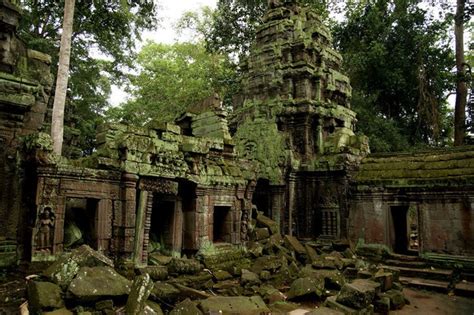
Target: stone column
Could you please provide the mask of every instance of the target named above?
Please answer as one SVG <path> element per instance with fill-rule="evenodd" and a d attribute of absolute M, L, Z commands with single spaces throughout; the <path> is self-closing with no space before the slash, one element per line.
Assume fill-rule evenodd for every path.
<path fill-rule="evenodd" d="M 288 225 L 288 233 L 289 235 L 293 235 L 294 222 L 296 213 L 296 176 L 293 172 L 288 175 L 288 210 L 289 214 Z"/>
<path fill-rule="evenodd" d="M 145 225 L 147 210 L 149 192 L 142 190 L 139 193 L 139 200 L 136 218 L 135 233 L 135 238 L 133 258 L 136 266 L 140 266 L 145 263 L 142 259 L 143 259 L 143 251 L 146 250 L 144 247 Z"/>
<path fill-rule="evenodd" d="M 139 178 L 136 174 L 124 173 L 122 176 L 122 220 L 121 225 L 119 228 L 120 233 L 119 234 L 121 239 L 119 251 L 125 259 L 131 259 L 133 255 L 135 234 L 136 214 L 136 192 L 137 182 Z"/>

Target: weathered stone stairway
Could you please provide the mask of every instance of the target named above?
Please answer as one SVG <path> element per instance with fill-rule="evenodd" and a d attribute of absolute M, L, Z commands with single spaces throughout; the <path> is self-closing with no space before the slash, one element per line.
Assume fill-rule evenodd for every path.
<path fill-rule="evenodd" d="M 400 281 L 404 286 L 420 289 L 434 291 L 442 293 L 453 293 L 456 295 L 470 297 L 474 296 L 474 272 L 469 268 L 450 268 L 446 267 L 440 268 L 436 262 L 425 260 L 417 256 L 410 256 L 393 254 L 391 258 L 385 261 L 385 266 L 396 268 L 400 270 Z"/>

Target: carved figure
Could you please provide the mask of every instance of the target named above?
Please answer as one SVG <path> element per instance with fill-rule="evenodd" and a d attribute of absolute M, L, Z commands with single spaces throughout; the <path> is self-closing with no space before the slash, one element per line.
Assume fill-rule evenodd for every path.
<path fill-rule="evenodd" d="M 39 225 L 36 240 L 37 238 L 37 242 L 36 246 L 38 250 L 44 251 L 48 251 L 51 246 L 51 229 L 54 228 L 55 220 L 55 216 L 50 207 L 45 207 L 39 215 L 39 219 L 38 221 Z"/>

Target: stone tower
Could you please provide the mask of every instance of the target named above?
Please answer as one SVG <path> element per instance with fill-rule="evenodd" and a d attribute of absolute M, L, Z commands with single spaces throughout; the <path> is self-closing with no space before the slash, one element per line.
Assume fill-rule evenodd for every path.
<path fill-rule="evenodd" d="M 355 135 L 356 114 L 350 109 L 351 89 L 348 77 L 341 72 L 342 57 L 333 47 L 331 34 L 315 11 L 299 4 L 296 0 L 271 0 L 262 24 L 257 31 L 255 42 L 246 61 L 242 66 L 245 74 L 242 95 L 235 111 L 233 121 L 238 126 L 235 136 L 240 154 L 256 162 L 257 184 L 254 200 L 258 207 L 280 223 L 282 228 L 301 237 L 328 236 L 333 238 L 341 236 L 341 208 L 345 202 L 342 195 L 347 181 L 347 172 L 368 152 L 367 137 Z"/>

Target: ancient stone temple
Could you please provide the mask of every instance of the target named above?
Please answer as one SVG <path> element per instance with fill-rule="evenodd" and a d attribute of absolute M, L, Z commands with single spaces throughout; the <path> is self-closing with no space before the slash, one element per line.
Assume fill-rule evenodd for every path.
<path fill-rule="evenodd" d="M 240 106 L 235 110 L 233 121 L 237 126 L 235 137 L 241 155 L 255 162 L 258 179 L 253 201 L 258 208 L 280 223 L 282 231 L 304 238 L 313 238 L 317 237 L 333 239 L 345 238 L 348 214 L 347 196 L 348 186 L 348 173 L 368 151 L 367 137 L 354 134 L 356 115 L 350 108 L 351 88 L 348 77 L 343 74 L 341 68 L 342 59 L 340 54 L 334 50 L 329 30 L 313 10 L 298 5 L 296 1 L 270 1 L 270 8 L 263 18 L 263 23 L 258 29 L 256 39 L 244 68 L 245 74 Z"/>
<path fill-rule="evenodd" d="M 0 2 L 0 191 L 0 265 L 16 262 L 18 258 L 35 261 L 54 260 L 62 253 L 84 244 L 109 256 L 142 265 L 147 263 L 149 253 L 157 251 L 171 255 L 194 254 L 200 249 L 218 244 L 223 248 L 236 248 L 247 244 L 248 238 L 266 239 L 277 234 L 290 234 L 289 239 L 320 241 L 325 244 L 343 242 L 359 249 L 368 244 L 401 254 L 412 254 L 436 260 L 472 261 L 474 250 L 472 210 L 474 206 L 474 148 L 468 147 L 415 153 L 369 155 L 368 139 L 355 131 L 356 115 L 350 108 L 351 90 L 349 79 L 343 73 L 341 55 L 334 50 L 330 32 L 315 12 L 293 0 L 284 1 L 272 0 L 248 57 L 242 66 L 245 74 L 239 100 L 230 118 L 215 96 L 188 108 L 187 112 L 173 122 L 138 127 L 116 124 L 103 125 L 97 132 L 97 149 L 92 156 L 76 160 L 69 160 L 52 154 L 50 137 L 42 131 L 52 80 L 49 70 L 50 57 L 29 49 L 15 35 L 20 15 L 18 8 L 9 1 Z M 233 264 L 235 256 L 228 254 L 224 263 Z M 256 223 L 263 225 L 257 234 Z"/>

